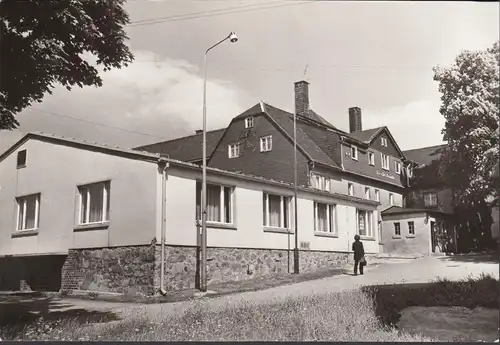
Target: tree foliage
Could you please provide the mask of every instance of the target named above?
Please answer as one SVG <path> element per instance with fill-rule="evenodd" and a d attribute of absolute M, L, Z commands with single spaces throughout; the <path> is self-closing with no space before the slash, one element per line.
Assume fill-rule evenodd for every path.
<path fill-rule="evenodd" d="M 14 116 L 34 102 L 41 102 L 46 94 L 50 94 L 57 83 L 70 90 L 75 86 L 103 86 L 97 67 L 101 66 L 104 71 L 125 66 L 134 59 L 125 42 L 128 38 L 123 28 L 129 21 L 129 17 L 123 8 L 123 0 L 3 0 L 0 3 L 0 129 L 16 129 L 19 124 Z M 96 65 L 92 65 L 85 58 L 84 54 L 91 54 L 96 57 Z"/>
<path fill-rule="evenodd" d="M 440 110 L 445 119 L 445 126 L 442 131 L 443 140 L 447 142 L 448 146 L 441 158 L 440 169 L 440 175 L 454 191 L 455 205 L 459 213 L 468 224 L 483 223 L 476 228 L 490 231 L 488 224 L 492 222 L 486 211 L 485 200 L 492 197 L 498 200 L 499 192 L 499 183 L 498 176 L 493 173 L 499 158 L 499 64 L 500 60 L 499 41 L 493 47 L 483 51 L 464 51 L 458 55 L 453 65 L 446 67 L 434 67 L 434 80 L 438 82 L 442 103 Z"/>

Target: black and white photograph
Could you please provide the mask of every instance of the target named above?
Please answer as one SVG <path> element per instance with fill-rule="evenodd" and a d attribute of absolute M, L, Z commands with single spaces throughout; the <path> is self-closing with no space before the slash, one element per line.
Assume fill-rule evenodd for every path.
<path fill-rule="evenodd" d="M 415 342 L 500 342 L 500 163 L 500 2 L 492 1 L 174 0 L 0 0 L 0 341 L 146 341 Z"/>

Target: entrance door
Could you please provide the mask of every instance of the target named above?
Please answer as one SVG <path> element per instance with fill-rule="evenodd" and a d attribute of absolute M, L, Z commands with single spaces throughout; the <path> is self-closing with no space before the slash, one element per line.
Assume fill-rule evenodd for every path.
<path fill-rule="evenodd" d="M 435 222 L 433 221 L 431 221 L 431 248 L 432 252 L 435 253 L 436 241 L 436 234 L 435 230 L 436 230 L 435 226 Z"/>

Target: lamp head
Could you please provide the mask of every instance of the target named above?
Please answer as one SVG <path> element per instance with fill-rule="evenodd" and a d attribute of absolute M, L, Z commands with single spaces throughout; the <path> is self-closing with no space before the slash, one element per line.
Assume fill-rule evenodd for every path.
<path fill-rule="evenodd" d="M 238 39 L 237 35 L 233 32 L 231 32 L 229 36 L 229 39 L 231 43 L 234 43 L 238 41 Z"/>

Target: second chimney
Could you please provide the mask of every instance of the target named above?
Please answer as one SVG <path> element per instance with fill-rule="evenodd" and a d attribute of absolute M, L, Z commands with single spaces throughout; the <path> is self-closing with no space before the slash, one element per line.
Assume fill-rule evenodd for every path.
<path fill-rule="evenodd" d="M 349 129 L 350 133 L 356 132 L 358 131 L 362 131 L 362 113 L 360 108 L 358 107 L 353 107 L 349 108 Z"/>
<path fill-rule="evenodd" d="M 295 82 L 295 111 L 297 115 L 303 116 L 307 117 L 309 112 L 310 107 L 309 100 L 309 83 L 306 81 Z"/>

